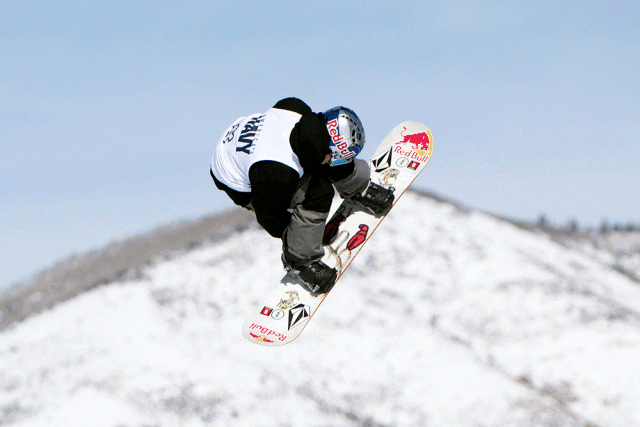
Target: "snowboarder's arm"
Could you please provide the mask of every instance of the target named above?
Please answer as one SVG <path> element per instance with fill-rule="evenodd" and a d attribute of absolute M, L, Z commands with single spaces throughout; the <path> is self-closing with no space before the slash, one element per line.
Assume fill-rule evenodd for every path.
<path fill-rule="evenodd" d="M 291 214 L 288 210 L 299 179 L 297 172 L 291 168 L 281 163 L 273 161 L 263 161 L 253 164 L 249 172 L 249 177 L 251 184 L 252 203 L 258 223 L 273 237 L 281 238 L 291 219 Z"/>

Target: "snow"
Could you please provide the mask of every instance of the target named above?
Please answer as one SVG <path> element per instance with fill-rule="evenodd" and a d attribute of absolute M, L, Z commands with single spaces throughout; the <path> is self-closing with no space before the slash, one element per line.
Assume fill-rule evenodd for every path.
<path fill-rule="evenodd" d="M 461 210 L 453 205 L 407 192 L 391 212 L 297 340 L 282 348 L 266 348 L 250 343 L 240 335 L 244 319 L 283 275 L 279 260 L 280 242 L 253 227 L 217 244 L 201 248 L 147 268 L 141 280 L 116 283 L 94 289 L 0 333 L 0 424 L 15 426 L 430 426 L 581 426 L 622 427 L 640 425 L 640 286 L 613 268 L 600 252 L 562 246 L 545 236 L 528 232 L 479 212 Z"/>

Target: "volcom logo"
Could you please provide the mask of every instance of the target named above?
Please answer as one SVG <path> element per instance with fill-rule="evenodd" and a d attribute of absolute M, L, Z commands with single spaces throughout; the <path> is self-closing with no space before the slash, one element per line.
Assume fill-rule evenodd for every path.
<path fill-rule="evenodd" d="M 300 324 L 306 320 L 310 317 L 310 310 L 309 306 L 302 304 L 298 304 L 290 310 L 289 314 L 288 325 L 288 329 L 290 330 L 294 327 Z"/>
<path fill-rule="evenodd" d="M 391 166 L 392 150 L 390 147 L 389 149 L 377 157 L 371 160 L 372 163 L 375 168 L 374 172 L 379 172 L 383 171 Z"/>

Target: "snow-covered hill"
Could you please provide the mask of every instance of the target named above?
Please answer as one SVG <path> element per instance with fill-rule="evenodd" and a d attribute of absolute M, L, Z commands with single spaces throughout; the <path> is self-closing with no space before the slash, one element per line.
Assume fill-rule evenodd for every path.
<path fill-rule="evenodd" d="M 579 248 L 574 249 L 475 211 L 462 210 L 452 204 L 409 192 L 402 198 L 332 292 L 300 338 L 281 348 L 262 348 L 244 339 L 240 332 L 244 318 L 282 276 L 279 260 L 280 243 L 255 227 L 149 267 L 138 278 L 97 287 L 0 333 L 0 424 L 14 427 L 35 426 L 279 426 L 569 426 L 628 427 L 640 425 L 640 287 L 632 278 L 609 266 L 601 257 Z"/>

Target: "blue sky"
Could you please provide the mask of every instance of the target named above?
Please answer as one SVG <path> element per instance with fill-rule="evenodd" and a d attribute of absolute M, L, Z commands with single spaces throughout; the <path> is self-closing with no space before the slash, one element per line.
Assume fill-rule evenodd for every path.
<path fill-rule="evenodd" d="M 367 159 L 389 130 L 404 120 L 419 120 L 430 127 L 435 139 L 433 159 L 416 184 L 477 208 L 518 218 L 535 219 L 541 214 L 560 224 L 574 218 L 582 225 L 597 225 L 603 220 L 640 223 L 640 1 L 550 1 L 334 2 L 128 1 L 4 1 L 0 5 L 0 236 L 0 288 L 64 257 L 176 220 L 191 218 L 233 207 L 215 188 L 208 177 L 209 161 L 219 135 L 236 117 L 263 111 L 285 96 L 299 96 L 318 112 L 343 104 L 357 111 L 365 126 L 368 143 L 363 154 Z"/>

